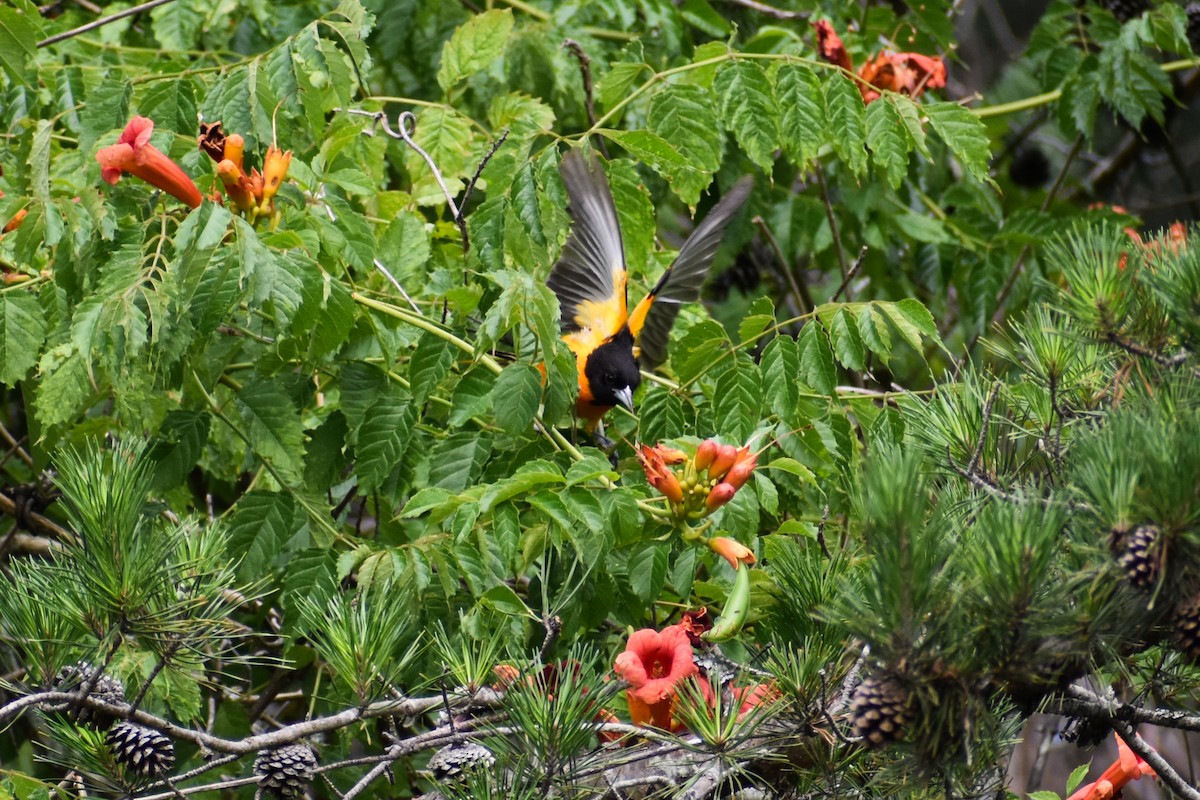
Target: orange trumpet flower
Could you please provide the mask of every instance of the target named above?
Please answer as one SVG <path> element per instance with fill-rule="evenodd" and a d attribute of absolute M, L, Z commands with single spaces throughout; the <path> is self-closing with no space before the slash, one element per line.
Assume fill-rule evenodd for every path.
<path fill-rule="evenodd" d="M 115 145 L 100 149 L 95 155 L 102 168 L 101 178 L 114 186 L 123 173 L 127 172 L 174 196 L 193 209 L 201 204 L 201 194 L 192 179 L 174 162 L 149 142 L 155 124 L 148 118 L 135 116 L 129 122 Z"/>

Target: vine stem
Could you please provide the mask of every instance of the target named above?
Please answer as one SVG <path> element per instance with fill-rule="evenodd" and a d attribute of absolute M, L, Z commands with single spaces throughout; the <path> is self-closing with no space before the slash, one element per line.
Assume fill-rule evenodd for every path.
<path fill-rule="evenodd" d="M 131 16 L 166 4 L 174 0 L 151 0 L 93 21 L 47 38 L 37 43 L 37 48 L 42 48 L 90 31 L 126 17 Z"/>

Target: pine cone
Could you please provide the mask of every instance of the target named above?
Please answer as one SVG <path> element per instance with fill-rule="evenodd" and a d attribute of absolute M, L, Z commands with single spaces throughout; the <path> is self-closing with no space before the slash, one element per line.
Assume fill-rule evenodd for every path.
<path fill-rule="evenodd" d="M 1200 54 L 1200 2 L 1189 2 L 1185 8 L 1185 12 L 1187 17 L 1187 24 L 1186 31 L 1188 40 L 1194 54 Z"/>
<path fill-rule="evenodd" d="M 92 665 L 85 661 L 80 661 L 75 664 L 62 667 L 52 681 L 50 688 L 55 691 L 70 692 L 76 690 L 92 681 L 96 671 Z M 89 696 L 110 704 L 122 704 L 126 702 L 125 687 L 119 679 L 103 673 L 95 682 Z M 80 704 L 78 715 L 78 722 L 105 731 L 112 725 L 116 717 Z M 70 705 L 66 703 L 47 707 L 51 711 L 66 711 Z"/>
<path fill-rule="evenodd" d="M 313 778 L 318 761 L 314 750 L 307 744 L 298 743 L 273 749 L 259 751 L 253 766 L 254 773 L 259 776 L 259 785 L 278 797 L 285 798 L 293 798 L 302 795 Z"/>
<path fill-rule="evenodd" d="M 1124 543 L 1117 561 L 1125 572 L 1128 582 L 1135 588 L 1144 590 L 1154 587 L 1159 581 L 1161 574 L 1163 547 L 1165 543 L 1157 525 L 1147 524 L 1138 527 L 1130 534 Z"/>
<path fill-rule="evenodd" d="M 105 739 L 116 760 L 132 772 L 142 777 L 156 777 L 170 770 L 176 761 L 173 743 L 166 735 L 152 728 L 127 721 L 122 721 L 111 728 L 106 735 Z"/>
<path fill-rule="evenodd" d="M 467 741 L 449 745 L 437 751 L 430 759 L 426 768 L 435 780 L 442 782 L 463 782 L 469 773 L 477 769 L 487 769 L 495 764 L 495 757 L 486 747 L 474 742 Z"/>
<path fill-rule="evenodd" d="M 1200 661 L 1200 593 L 1196 593 L 1176 607 L 1172 613 L 1171 622 L 1173 629 L 1171 636 L 1172 643 L 1177 650 L 1193 661 Z"/>
<path fill-rule="evenodd" d="M 911 719 L 911 698 L 908 692 L 896 677 L 888 674 L 867 676 L 855 689 L 851 697 L 851 717 L 856 734 L 873 747 L 880 747 L 895 741 L 901 737 L 904 728 Z"/>
<path fill-rule="evenodd" d="M 1110 11 L 1118 21 L 1122 23 L 1139 16 L 1144 12 L 1150 9 L 1150 4 L 1148 0 L 1100 0 L 1100 5 Z"/>

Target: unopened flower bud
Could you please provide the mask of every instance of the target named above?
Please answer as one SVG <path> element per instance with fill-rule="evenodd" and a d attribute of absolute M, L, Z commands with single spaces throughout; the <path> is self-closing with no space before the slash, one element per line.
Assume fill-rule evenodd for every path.
<path fill-rule="evenodd" d="M 694 460 L 694 464 L 697 471 L 704 470 L 708 468 L 717 454 L 720 446 L 716 440 L 712 439 L 707 439 L 701 443 L 697 449 Z"/>
<path fill-rule="evenodd" d="M 233 133 L 225 137 L 224 142 L 224 160 L 229 160 L 236 166 L 239 171 L 244 171 L 244 138 L 239 134 Z"/>
<path fill-rule="evenodd" d="M 708 512 L 713 512 L 731 500 L 736 493 L 737 489 L 730 484 L 725 482 L 721 482 L 711 489 L 708 494 L 705 501 L 705 506 Z"/>
<path fill-rule="evenodd" d="M 720 445 L 718 451 L 709 468 L 707 476 L 711 479 L 718 479 L 723 477 L 733 465 L 737 457 L 738 449 L 731 445 Z"/>
<path fill-rule="evenodd" d="M 217 171 L 228 196 L 233 201 L 237 208 L 245 212 L 255 208 L 256 202 L 246 177 L 233 161 L 229 159 L 225 159 L 218 164 Z"/>
<path fill-rule="evenodd" d="M 749 451 L 749 446 L 739 449 L 734 463 L 726 475 L 724 480 L 739 490 L 749 479 L 757 464 L 757 455 Z"/>

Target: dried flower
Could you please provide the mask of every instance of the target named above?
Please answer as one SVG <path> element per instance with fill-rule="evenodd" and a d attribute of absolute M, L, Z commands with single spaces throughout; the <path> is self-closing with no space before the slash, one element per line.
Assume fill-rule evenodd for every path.
<path fill-rule="evenodd" d="M 100 149 L 95 155 L 102 168 L 101 175 L 103 180 L 115 185 L 123 173 L 127 172 L 155 186 L 180 200 L 193 209 L 201 204 L 201 194 L 192 179 L 174 162 L 149 142 L 155 124 L 148 118 L 135 116 L 130 121 L 119 138 L 117 144 Z"/>
<path fill-rule="evenodd" d="M 637 456 L 649 483 L 672 503 L 677 506 L 683 502 L 683 491 L 678 479 L 674 472 L 668 468 L 667 458 L 672 454 L 678 452 L 661 446 L 651 447 L 639 445 Z"/>
<path fill-rule="evenodd" d="M 927 89 L 945 88 L 946 82 L 946 70 L 944 62 L 940 56 L 932 56 L 916 53 L 893 53 L 885 51 L 877 54 L 858 70 L 859 88 L 865 102 L 869 103 L 879 98 L 882 91 L 892 91 L 916 97 Z M 853 66 L 842 40 L 827 20 L 820 20 L 812 24 L 816 31 L 818 51 L 823 59 L 849 72 L 853 72 Z"/>

